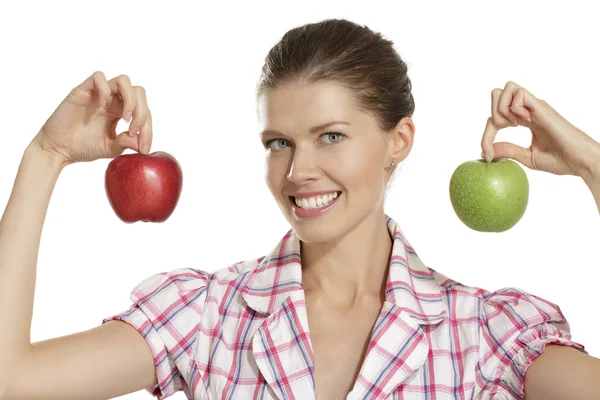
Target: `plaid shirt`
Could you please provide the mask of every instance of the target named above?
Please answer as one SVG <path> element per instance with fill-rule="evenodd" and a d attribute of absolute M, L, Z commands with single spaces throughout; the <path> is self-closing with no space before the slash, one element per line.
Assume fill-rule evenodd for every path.
<path fill-rule="evenodd" d="M 131 293 L 133 304 L 128 310 L 103 321 L 118 319 L 130 324 L 145 338 L 154 357 L 159 384 L 145 389 L 160 400 L 182 390 L 189 399 L 315 399 L 314 361 L 303 288 L 299 240 L 291 229 L 268 256 L 241 262 L 213 273 L 188 268 L 155 274 L 142 281 Z M 386 215 L 387 226 L 394 242 L 386 289 L 386 298 L 374 328 L 360 373 L 347 399 L 519 399 L 524 397 L 523 380 L 526 369 L 549 341 L 571 346 L 585 352 L 584 346 L 571 341 L 568 323 L 557 305 L 515 288 L 507 288 L 493 292 L 460 284 L 425 266 L 405 237 L 396 222 Z"/>

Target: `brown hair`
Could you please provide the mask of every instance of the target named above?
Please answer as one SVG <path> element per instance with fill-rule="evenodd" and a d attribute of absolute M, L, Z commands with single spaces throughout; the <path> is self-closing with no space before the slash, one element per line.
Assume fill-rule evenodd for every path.
<path fill-rule="evenodd" d="M 257 99 L 268 90 L 288 82 L 315 83 L 321 81 L 334 81 L 356 93 L 359 107 L 364 111 L 375 117 L 381 130 L 387 132 L 394 128 L 403 117 L 412 116 L 415 108 L 411 82 L 407 74 L 407 66 L 395 49 L 393 41 L 385 38 L 379 33 L 345 19 L 327 19 L 320 22 L 306 24 L 289 30 L 267 54 L 256 90 Z M 395 172 L 395 165 L 390 176 Z"/>

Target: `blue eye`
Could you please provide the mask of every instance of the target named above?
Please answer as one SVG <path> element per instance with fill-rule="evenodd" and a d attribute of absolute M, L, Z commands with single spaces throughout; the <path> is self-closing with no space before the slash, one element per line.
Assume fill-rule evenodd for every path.
<path fill-rule="evenodd" d="M 287 144 L 289 147 L 289 140 L 281 138 L 276 139 L 269 140 L 264 143 L 264 147 L 269 150 L 276 152 L 283 150 L 286 147 L 273 148 L 273 144 L 277 143 L 278 145 Z M 335 144 L 341 141 L 343 137 L 347 137 L 344 134 L 336 132 L 328 132 L 319 136 L 322 137 L 328 137 L 330 138 L 335 135 L 340 138 L 336 140 L 330 140 L 325 144 Z"/>
<path fill-rule="evenodd" d="M 324 134 L 320 136 L 322 137 L 332 135 L 338 135 L 340 138 L 337 140 L 335 140 L 331 143 L 336 143 L 342 140 L 342 136 L 346 136 L 342 134 L 337 132 L 329 132 Z"/>
<path fill-rule="evenodd" d="M 275 143 L 281 144 L 281 142 L 289 142 L 285 139 L 279 138 L 278 139 L 274 139 L 270 140 L 265 143 L 265 148 L 268 150 L 276 151 L 280 151 L 282 149 L 276 149 L 272 148 L 272 144 Z"/>

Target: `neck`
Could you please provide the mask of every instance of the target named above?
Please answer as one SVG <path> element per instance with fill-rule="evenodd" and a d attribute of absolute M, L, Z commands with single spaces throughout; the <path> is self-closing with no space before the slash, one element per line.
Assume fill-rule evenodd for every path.
<path fill-rule="evenodd" d="M 376 301 L 382 304 L 384 300 L 391 252 L 393 243 L 386 225 L 383 210 L 371 214 L 344 236 L 328 243 L 301 243 L 301 253 L 303 276 L 302 280 L 305 292 L 321 298 L 333 304 L 343 307 L 350 307 L 368 302 Z"/>

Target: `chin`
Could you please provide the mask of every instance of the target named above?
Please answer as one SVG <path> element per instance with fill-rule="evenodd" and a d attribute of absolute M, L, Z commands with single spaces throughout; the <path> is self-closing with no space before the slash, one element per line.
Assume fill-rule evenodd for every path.
<path fill-rule="evenodd" d="M 346 228 L 341 224 L 330 224 L 308 223 L 305 221 L 292 220 L 290 222 L 294 231 L 299 239 L 300 240 L 305 243 L 322 243 L 334 241 L 344 235 Z"/>

